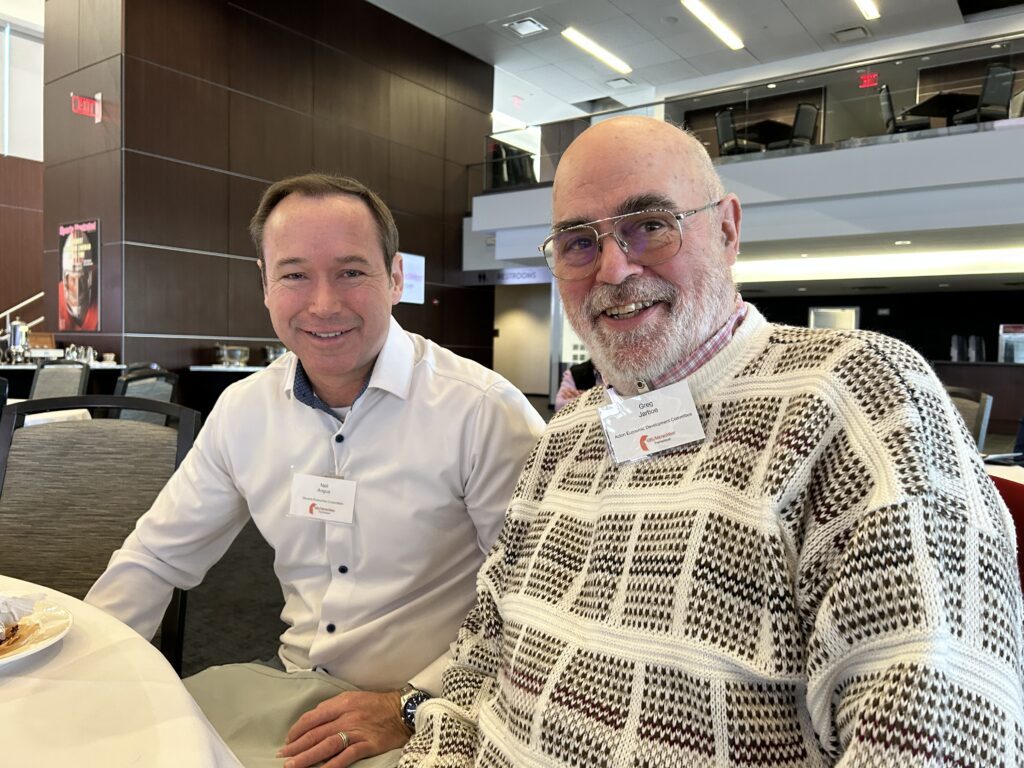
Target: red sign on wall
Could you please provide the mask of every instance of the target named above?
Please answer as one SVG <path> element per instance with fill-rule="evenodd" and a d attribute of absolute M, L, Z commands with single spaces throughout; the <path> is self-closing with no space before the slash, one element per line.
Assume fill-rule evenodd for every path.
<path fill-rule="evenodd" d="M 878 86 L 878 82 L 879 76 L 877 72 L 870 72 L 866 73 L 859 74 L 859 89 L 873 88 Z"/>
<path fill-rule="evenodd" d="M 95 123 L 101 122 L 102 118 L 102 93 L 95 94 L 95 98 L 81 96 L 71 93 L 71 109 L 73 113 L 82 115 L 93 118 Z"/>

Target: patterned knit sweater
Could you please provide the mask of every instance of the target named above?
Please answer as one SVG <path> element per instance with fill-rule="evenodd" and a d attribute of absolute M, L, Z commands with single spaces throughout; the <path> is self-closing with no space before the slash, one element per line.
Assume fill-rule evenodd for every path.
<path fill-rule="evenodd" d="M 1021 595 L 1010 519 L 962 423 L 929 366 L 907 346 L 877 334 L 770 326 L 753 307 L 731 344 L 689 379 L 707 439 L 635 464 L 613 465 L 595 408 L 607 399 L 599 388 L 574 401 L 553 419 L 523 471 L 502 533 L 478 576 L 478 603 L 459 632 L 454 662 L 444 676 L 444 696 L 421 705 L 417 732 L 407 747 L 401 766 L 635 766 L 645 768 L 708 766 L 1024 766 Z"/>

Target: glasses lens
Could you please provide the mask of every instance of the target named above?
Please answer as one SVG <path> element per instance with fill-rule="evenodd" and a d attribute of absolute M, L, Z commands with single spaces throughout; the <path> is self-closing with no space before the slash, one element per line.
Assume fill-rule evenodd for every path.
<path fill-rule="evenodd" d="M 592 227 L 580 226 L 554 233 L 545 244 L 544 252 L 550 268 L 556 277 L 572 277 L 589 271 L 597 254 L 598 233 Z"/>
<path fill-rule="evenodd" d="M 615 230 L 618 238 L 626 243 L 631 261 L 641 264 L 655 264 L 672 258 L 678 251 L 681 245 L 681 236 L 678 222 L 671 214 L 664 212 L 640 212 L 623 218 L 616 222 Z"/>

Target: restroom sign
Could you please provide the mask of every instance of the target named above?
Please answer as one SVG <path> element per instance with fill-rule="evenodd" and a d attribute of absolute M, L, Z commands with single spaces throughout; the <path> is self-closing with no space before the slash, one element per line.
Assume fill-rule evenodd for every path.
<path fill-rule="evenodd" d="M 94 122 L 98 124 L 102 119 L 102 94 L 97 92 L 93 98 L 85 96 L 77 95 L 72 92 L 70 95 L 71 99 L 71 109 L 73 113 L 93 118 Z"/>

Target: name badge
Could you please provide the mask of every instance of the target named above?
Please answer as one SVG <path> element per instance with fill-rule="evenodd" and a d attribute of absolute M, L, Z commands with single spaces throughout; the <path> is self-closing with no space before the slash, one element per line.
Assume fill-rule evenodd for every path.
<path fill-rule="evenodd" d="M 356 482 L 344 479 L 304 474 L 294 474 L 292 480 L 289 516 L 334 523 L 352 524 L 353 520 Z"/>
<path fill-rule="evenodd" d="M 607 390 L 613 402 L 598 409 L 613 460 L 617 464 L 641 460 L 653 454 L 704 439 L 705 435 L 687 382 L 683 380 L 667 387 L 627 398 L 621 398 L 611 389 Z"/>

